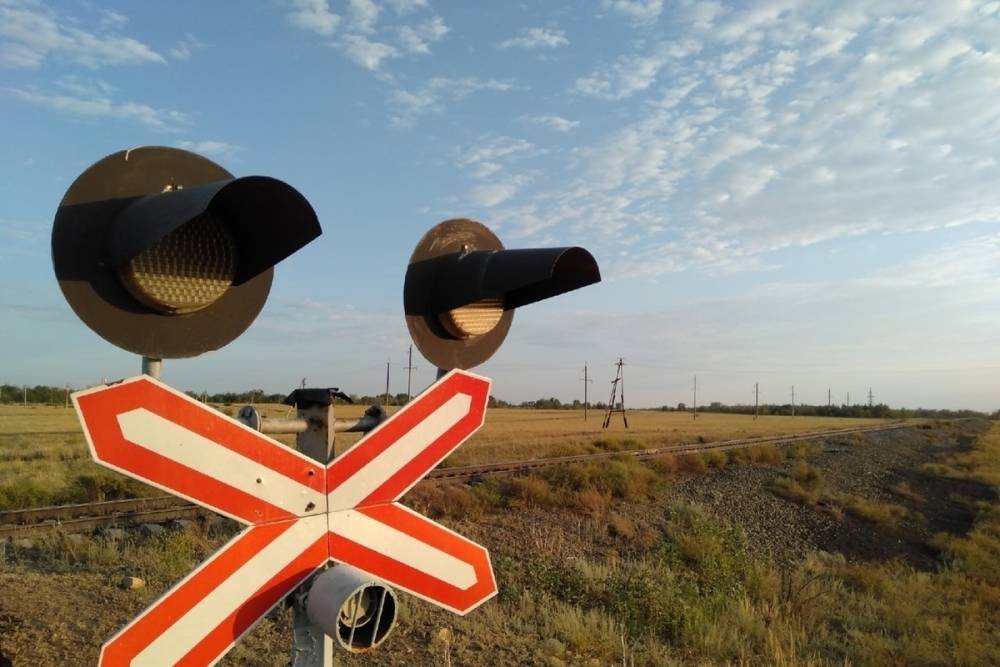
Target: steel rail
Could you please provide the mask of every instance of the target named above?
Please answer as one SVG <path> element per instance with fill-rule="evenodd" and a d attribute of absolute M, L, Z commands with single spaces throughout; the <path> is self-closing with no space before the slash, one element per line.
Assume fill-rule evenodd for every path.
<path fill-rule="evenodd" d="M 166 495 L 151 497 L 0 511 L 0 538 L 56 530 L 69 532 L 90 530 L 111 524 L 122 523 L 139 524 L 207 515 L 211 512 L 175 496 Z M 690 442 L 653 448 L 613 451 L 477 465 L 437 468 L 427 475 L 426 480 L 465 481 L 500 475 L 508 475 L 569 464 L 603 460 L 616 457 L 633 457 L 641 460 L 669 454 L 691 454 L 709 451 L 723 451 L 769 444 L 779 445 L 830 438 L 860 433 L 887 431 L 918 426 L 922 422 L 907 422 L 856 427 L 783 435 L 765 436 L 710 442 Z"/>

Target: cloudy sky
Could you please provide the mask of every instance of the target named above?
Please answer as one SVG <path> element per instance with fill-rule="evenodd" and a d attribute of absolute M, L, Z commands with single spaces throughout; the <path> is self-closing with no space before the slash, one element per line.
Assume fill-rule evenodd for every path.
<path fill-rule="evenodd" d="M 292 388 L 302 379 L 359 393 L 379 392 L 389 360 L 395 391 L 405 391 L 407 335 L 400 296 L 406 260 L 425 229 L 449 217 L 473 217 L 492 227 L 508 247 L 581 244 L 598 257 L 603 283 L 518 312 L 506 345 L 478 371 L 493 377 L 498 397 L 582 399 L 582 366 L 589 363 L 593 397 L 606 399 L 615 359 L 624 356 L 628 403 L 638 406 L 688 402 L 695 373 L 701 401 L 751 402 L 754 381 L 767 402 L 807 401 L 858 399 L 869 389 L 889 405 L 997 409 L 1000 404 L 1000 2 L 664 2 L 657 0 L 522 3 L 421 0 L 275 0 L 256 3 L 139 3 L 0 1 L 0 382 L 84 385 L 137 372 L 138 360 L 104 342 L 75 318 L 54 282 L 48 248 L 53 213 L 66 188 L 91 162 L 134 145 L 169 145 L 200 152 L 239 175 L 268 174 L 301 190 L 318 212 L 325 235 L 279 267 L 270 300 L 258 321 L 236 343 L 198 359 L 165 363 L 164 380 L 185 389 Z M 416 360 L 415 387 L 431 382 L 434 369 Z"/>

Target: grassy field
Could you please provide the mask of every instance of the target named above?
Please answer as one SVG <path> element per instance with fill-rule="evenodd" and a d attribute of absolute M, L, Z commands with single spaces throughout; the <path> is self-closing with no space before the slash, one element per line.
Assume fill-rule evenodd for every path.
<path fill-rule="evenodd" d="M 603 466 L 576 465 L 514 480 L 489 480 L 478 486 L 450 485 L 452 496 L 438 506 L 431 489 L 418 490 L 409 501 L 490 549 L 501 590 L 499 597 L 466 617 L 457 617 L 405 595 L 398 630 L 382 649 L 367 657 L 334 656 L 340 665 L 681 665 L 1000 665 L 1000 512 L 995 493 L 965 498 L 963 489 L 995 490 L 1000 482 L 1000 425 L 974 439 L 937 426 L 907 434 L 901 452 L 936 442 L 927 458 L 904 464 L 926 476 L 925 484 L 947 484 L 957 499 L 974 510 L 968 527 L 928 537 L 940 560 L 934 568 L 918 568 L 903 558 L 868 561 L 833 551 L 815 551 L 785 566 L 759 556 L 745 533 L 722 515 L 672 493 L 672 487 L 691 477 L 668 458 L 645 463 L 624 457 Z M 0 557 L 0 608 L 0 652 L 15 664 L 92 664 L 100 643 L 226 539 L 229 533 L 187 529 L 143 539 L 139 531 L 121 536 L 99 536 L 75 542 L 57 533 L 29 547 L 12 545 Z M 824 477 L 816 467 L 823 448 L 804 446 L 780 452 L 772 446 L 761 446 L 762 460 L 724 455 L 717 473 L 697 476 L 700 485 L 746 465 L 796 481 L 805 491 L 839 493 L 831 475 Z M 221 664 L 270 666 L 287 665 L 289 613 L 263 621 Z M 838 533 L 865 525 L 869 541 L 896 541 L 891 523 L 849 512 L 835 519 Z M 122 576 L 141 576 L 148 584 L 143 590 L 124 590 L 116 584 Z M 856 455 L 882 448 L 864 437 L 849 448 Z M 777 501 L 813 513 L 798 496 Z M 915 490 L 894 485 L 894 493 L 916 497 Z M 936 512 L 936 501 L 920 509 Z"/>
<path fill-rule="evenodd" d="M 651 411 L 630 411 L 629 430 L 625 430 L 618 414 L 609 429 L 601 429 L 602 415 L 593 410 L 585 423 L 582 411 L 490 409 L 485 426 L 444 465 L 465 465 L 614 450 L 655 447 L 700 440 L 707 441 L 764 435 L 785 434 L 874 423 L 878 420 L 769 416 L 756 420 L 744 415 L 701 414 L 696 421 L 687 413 Z M 91 463 L 75 412 L 63 407 L 4 405 L 0 407 L 0 510 L 63 503 L 84 502 L 160 493 Z M 287 406 L 263 405 L 258 408 L 272 418 L 293 415 Z M 345 406 L 337 408 L 337 418 L 360 417 L 365 406 Z M 360 434 L 340 434 L 337 440 L 338 453 L 356 441 Z M 222 412 L 233 415 L 237 406 L 216 406 Z M 280 440 L 292 444 L 294 436 L 280 436 Z"/>

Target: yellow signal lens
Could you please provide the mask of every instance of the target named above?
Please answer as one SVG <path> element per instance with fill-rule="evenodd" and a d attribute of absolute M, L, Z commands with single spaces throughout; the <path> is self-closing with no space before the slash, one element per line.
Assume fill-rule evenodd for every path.
<path fill-rule="evenodd" d="M 229 229 L 208 212 L 178 227 L 128 262 L 119 272 L 122 282 L 131 294 L 142 303 L 160 312 L 171 314 L 184 314 L 201 310 L 218 300 L 231 285 L 237 266 L 236 248 Z"/>
<path fill-rule="evenodd" d="M 499 298 L 488 298 L 452 310 L 439 316 L 440 323 L 450 335 L 463 340 L 483 335 L 494 329 L 500 321 L 504 313 L 503 300 Z"/>

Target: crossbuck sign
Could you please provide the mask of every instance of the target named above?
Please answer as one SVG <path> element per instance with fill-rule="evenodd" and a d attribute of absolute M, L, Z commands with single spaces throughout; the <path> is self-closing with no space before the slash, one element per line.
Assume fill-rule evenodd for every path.
<path fill-rule="evenodd" d="M 459 370 L 452 371 L 326 467 L 145 375 L 72 395 L 94 461 L 246 524 L 246 528 L 105 644 L 101 653 L 101 665 L 211 664 L 218 660 L 266 613 L 308 577 L 331 560 L 344 563 L 456 613 L 464 615 L 498 592 L 487 550 L 396 502 L 482 425 L 490 388 L 489 379 Z"/>

